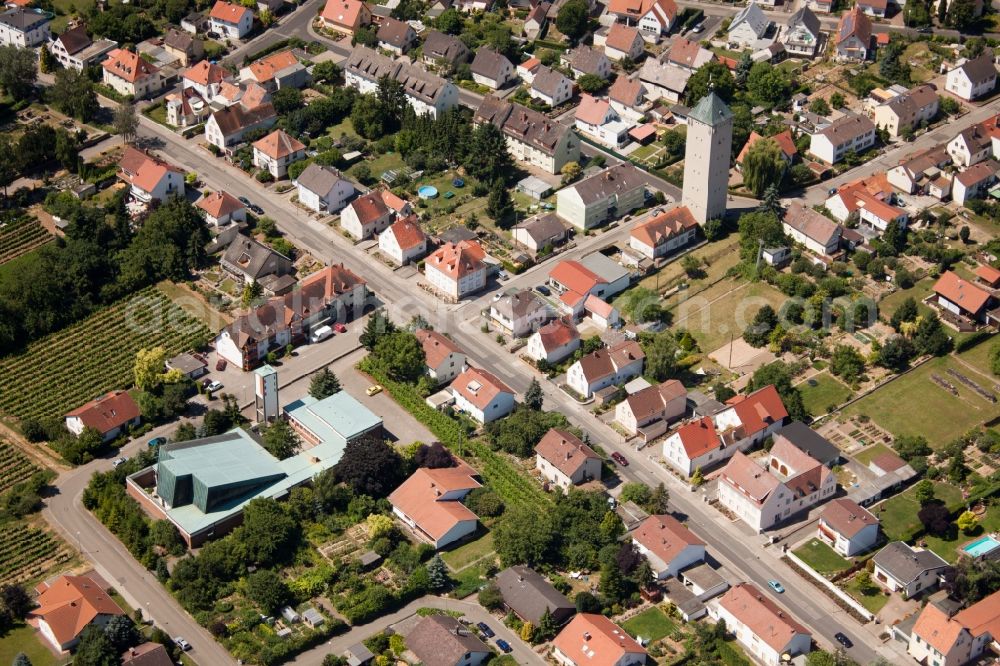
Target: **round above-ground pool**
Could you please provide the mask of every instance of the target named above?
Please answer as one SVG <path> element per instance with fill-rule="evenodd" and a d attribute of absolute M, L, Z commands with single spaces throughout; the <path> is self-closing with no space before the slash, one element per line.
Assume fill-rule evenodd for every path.
<path fill-rule="evenodd" d="M 460 178 L 454 178 L 452 181 L 453 186 L 458 187 L 460 188 L 464 186 L 464 180 Z"/>
<path fill-rule="evenodd" d="M 438 191 L 436 187 L 429 185 L 424 185 L 419 187 L 417 191 L 418 195 L 422 199 L 430 199 L 438 197 Z"/>

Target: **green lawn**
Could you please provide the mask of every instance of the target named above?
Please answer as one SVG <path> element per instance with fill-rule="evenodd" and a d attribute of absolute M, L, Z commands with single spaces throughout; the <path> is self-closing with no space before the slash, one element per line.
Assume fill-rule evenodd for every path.
<path fill-rule="evenodd" d="M 866 466 L 876 457 L 885 453 L 894 453 L 891 448 L 883 444 L 876 444 L 867 448 L 854 455 L 856 461 Z"/>
<path fill-rule="evenodd" d="M 881 504 L 873 511 L 881 520 L 882 528 L 889 540 L 901 540 L 908 541 L 922 528 L 917 515 L 920 507 L 915 497 L 916 487 L 912 486 L 907 491 L 892 498 Z M 962 499 L 961 490 L 947 483 L 939 482 L 935 484 L 935 497 L 943 502 L 950 509 L 956 509 L 962 505 Z"/>
<path fill-rule="evenodd" d="M 0 664 L 11 664 L 18 654 L 22 652 L 27 656 L 33 666 L 55 666 L 69 663 L 70 659 L 57 659 L 53 654 L 42 642 L 40 635 L 32 627 L 25 625 L 14 629 L 0 637 Z"/>
<path fill-rule="evenodd" d="M 649 640 L 657 640 L 671 634 L 676 628 L 675 623 L 658 607 L 653 607 L 637 615 L 622 624 L 622 628 L 633 637 L 640 636 Z"/>
<path fill-rule="evenodd" d="M 464 544 L 456 549 L 441 553 L 442 558 L 449 567 L 453 570 L 458 570 L 483 558 L 494 551 L 493 540 L 493 534 L 489 532 L 477 539 Z"/>
<path fill-rule="evenodd" d="M 849 568 L 850 562 L 837 553 L 829 546 L 817 538 L 813 538 L 807 543 L 792 552 L 816 571 L 823 575 L 834 574 Z"/>
<path fill-rule="evenodd" d="M 997 344 L 1000 339 L 996 336 L 992 336 L 973 347 L 962 352 L 959 357 L 967 363 L 979 369 L 985 374 L 990 374 L 990 360 L 989 358 L 991 350 Z M 986 382 L 978 382 L 982 385 Z M 990 388 L 985 385 L 984 388 Z"/>
<path fill-rule="evenodd" d="M 335 139 L 339 139 L 343 135 L 345 135 L 356 138 L 360 138 L 356 131 L 354 129 L 350 118 L 345 118 L 341 123 L 332 126 L 328 128 L 328 134 Z"/>
<path fill-rule="evenodd" d="M 364 164 L 370 169 L 371 177 L 375 179 L 379 179 L 382 173 L 388 170 L 400 170 L 405 166 L 399 153 L 391 152 L 376 156 L 372 160 L 365 159 L 361 159 L 357 161 L 346 170 L 348 174 L 353 176 L 360 165 Z"/>
<path fill-rule="evenodd" d="M 927 296 L 931 293 L 934 283 L 937 279 L 927 277 L 917 282 L 916 282 L 912 288 L 903 290 L 898 290 L 879 301 L 878 305 L 880 316 L 888 321 L 897 308 L 909 297 L 913 297 L 918 304 Z"/>
<path fill-rule="evenodd" d="M 924 435 L 932 447 L 941 448 L 966 431 L 1000 416 L 1000 403 L 990 403 L 948 373 L 947 369 L 952 368 L 977 382 L 983 388 L 990 390 L 992 383 L 989 378 L 979 376 L 952 357 L 934 358 L 907 375 L 885 385 L 847 408 L 844 415 L 866 415 L 896 436 L 909 435 Z M 931 375 L 937 375 L 956 386 L 958 396 L 932 382 Z M 977 347 L 974 351 L 978 354 L 984 353 Z M 926 407 L 933 404 L 933 410 Z"/>
<path fill-rule="evenodd" d="M 477 564 L 469 567 L 452 576 L 454 587 L 451 592 L 455 598 L 463 598 L 478 591 L 481 587 L 487 583 L 487 579 L 485 573 L 485 567 L 481 564 Z"/>
<path fill-rule="evenodd" d="M 871 595 L 863 595 L 860 591 L 856 582 L 856 577 L 850 580 L 847 584 L 843 586 L 845 590 L 868 610 L 873 613 L 877 614 L 887 603 L 889 599 L 888 595 L 884 594 L 881 588 Z"/>
<path fill-rule="evenodd" d="M 954 563 L 958 558 L 958 549 L 965 544 L 974 540 L 985 533 L 990 533 L 1000 530 L 1000 506 L 989 506 L 977 530 L 972 535 L 967 535 L 956 529 L 951 539 L 927 535 L 923 537 L 929 548 L 950 563 Z"/>
<path fill-rule="evenodd" d="M 798 385 L 807 412 L 814 417 L 828 413 L 829 407 L 841 404 L 851 397 L 852 392 L 848 387 L 832 375 L 828 373 L 821 373 Z"/>
<path fill-rule="evenodd" d="M 756 312 L 765 304 L 769 304 L 777 311 L 788 298 L 781 292 L 764 282 L 747 283 L 737 279 L 725 279 L 702 292 L 684 296 L 684 300 L 669 308 L 674 314 L 673 326 L 687 328 L 695 338 L 703 352 L 710 353 L 728 343 L 733 332 L 738 338 L 747 325 L 751 323 Z"/>

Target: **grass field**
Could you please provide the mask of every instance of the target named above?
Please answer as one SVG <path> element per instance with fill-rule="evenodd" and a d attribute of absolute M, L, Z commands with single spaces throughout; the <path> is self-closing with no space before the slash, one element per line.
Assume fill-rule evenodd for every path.
<path fill-rule="evenodd" d="M 622 628 L 633 637 L 640 636 L 651 641 L 660 639 L 671 634 L 676 628 L 675 623 L 658 607 L 653 607 L 637 615 L 622 624 Z"/>
<path fill-rule="evenodd" d="M 674 315 L 673 326 L 687 328 L 698 342 L 701 349 L 706 353 L 712 352 L 728 342 L 732 333 L 739 337 L 761 307 L 767 303 L 777 311 L 788 297 L 764 282 L 749 283 L 732 279 L 725 279 L 698 294 L 686 294 L 683 300 L 669 307 Z"/>
<path fill-rule="evenodd" d="M 913 297 L 918 304 L 931 293 L 936 279 L 927 277 L 915 283 L 913 287 L 904 290 L 900 289 L 880 300 L 878 304 L 880 316 L 888 321 L 897 308 L 909 297 Z"/>
<path fill-rule="evenodd" d="M 909 374 L 887 384 L 847 408 L 844 413 L 848 415 L 865 414 L 895 435 L 924 435 L 932 447 L 940 448 L 970 429 L 1000 417 L 1000 403 L 990 403 L 947 372 L 952 369 L 968 377 L 985 389 L 991 390 L 993 383 L 990 377 L 979 375 L 953 357 L 949 356 L 930 360 Z M 957 388 L 958 396 L 932 382 L 931 375 L 936 375 L 948 381 Z M 973 364 L 983 352 L 980 345 L 960 355 L 962 359 Z M 919 407 L 933 404 L 933 410 Z"/>
<path fill-rule="evenodd" d="M 984 534 L 993 533 L 1000 530 L 1000 507 L 990 505 L 980 523 L 980 527 L 975 530 L 973 534 L 967 535 L 956 529 L 948 538 L 926 535 L 922 538 L 926 541 L 929 548 L 951 564 L 958 560 L 958 548 Z"/>
<path fill-rule="evenodd" d="M 24 653 L 28 658 L 33 666 L 57 666 L 70 663 L 71 658 L 57 659 L 47 647 L 43 644 L 41 635 L 33 628 L 27 625 L 23 625 L 15 628 L 0 637 L 0 664 L 11 664 L 19 653 Z"/>
<path fill-rule="evenodd" d="M 876 614 L 882 610 L 889 600 L 889 596 L 885 594 L 879 588 L 874 594 L 866 595 L 862 594 L 856 581 L 856 577 L 854 577 L 843 587 L 847 592 L 865 607 L 869 611 Z"/>
<path fill-rule="evenodd" d="M 89 317 L 33 343 L 21 353 L 0 359 L 0 376 L 5 378 L 7 387 L 0 395 L 0 411 L 21 418 L 37 418 L 61 415 L 104 392 L 132 385 L 133 363 L 138 349 L 165 346 L 168 356 L 203 345 L 211 333 L 204 323 L 193 318 L 158 289 L 148 288 L 96 312 Z"/>
<path fill-rule="evenodd" d="M 828 575 L 840 572 L 848 568 L 850 563 L 825 543 L 814 537 L 813 539 L 792 552 L 820 574 Z"/>
<path fill-rule="evenodd" d="M 877 507 L 873 512 L 881 520 L 882 528 L 889 540 L 910 540 L 921 528 L 921 524 L 917 515 L 920 508 L 915 496 L 917 486 L 911 486 L 907 491 L 891 498 Z M 934 484 L 935 497 L 946 505 L 950 509 L 956 509 L 962 505 L 962 495 L 960 490 L 951 484 L 938 482 Z"/>
<path fill-rule="evenodd" d="M 476 592 L 479 588 L 487 583 L 486 571 L 482 563 L 467 567 L 460 572 L 451 576 L 454 586 L 451 592 L 453 598 L 463 598 Z"/>
<path fill-rule="evenodd" d="M 453 571 L 462 569 L 464 567 L 485 557 L 494 551 L 492 533 L 488 532 L 476 540 L 466 543 L 459 547 L 440 554 L 445 562 Z"/>
<path fill-rule="evenodd" d="M 704 245 L 688 253 L 701 262 L 708 262 L 704 267 L 706 277 L 699 280 L 691 280 L 692 290 L 697 289 L 697 285 L 709 283 L 722 278 L 728 270 L 737 264 L 739 260 L 738 251 L 738 238 L 735 234 L 721 241 Z M 668 264 L 655 273 L 643 278 L 639 285 L 645 288 L 654 289 L 658 288 L 661 292 L 672 287 L 679 282 L 687 279 L 680 261 L 675 261 Z"/>
<path fill-rule="evenodd" d="M 0 265 L 0 284 L 4 283 L 8 276 L 14 275 L 23 267 L 34 261 L 38 255 L 38 249 L 20 255 L 15 258 L 6 261 Z"/>
<path fill-rule="evenodd" d="M 856 461 L 866 466 L 877 456 L 886 453 L 894 453 L 891 448 L 883 444 L 876 444 L 865 449 L 854 455 Z"/>
<path fill-rule="evenodd" d="M 801 393 L 806 410 L 811 416 L 819 416 L 828 413 L 828 407 L 844 403 L 851 395 L 851 390 L 840 381 L 828 373 L 821 373 L 796 386 Z"/>

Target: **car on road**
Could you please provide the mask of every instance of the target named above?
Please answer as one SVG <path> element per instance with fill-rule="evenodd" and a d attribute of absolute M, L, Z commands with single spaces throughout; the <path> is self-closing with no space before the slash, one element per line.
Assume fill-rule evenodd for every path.
<path fill-rule="evenodd" d="M 853 647 L 853 641 L 842 632 L 837 632 L 834 637 L 844 648 L 849 649 Z"/>
<path fill-rule="evenodd" d="M 512 647 L 508 642 L 503 639 L 497 639 L 496 642 L 497 647 L 505 654 L 512 652 Z"/>
<path fill-rule="evenodd" d="M 175 644 L 179 648 L 183 651 L 188 651 L 191 649 L 191 645 L 182 637 L 175 637 L 173 640 Z"/>
<path fill-rule="evenodd" d="M 249 208 L 253 205 L 249 199 L 248 198 L 244 196 L 240 196 L 239 198 L 238 196 L 239 201 L 245 206 Z"/>
<path fill-rule="evenodd" d="M 922 26 L 917 29 L 917 32 L 921 34 L 930 34 L 934 31 L 933 30 L 930 26 Z"/>
<path fill-rule="evenodd" d="M 123 457 L 115 458 L 112 462 L 113 467 L 116 468 L 121 465 L 127 462 L 127 458 Z"/>
<path fill-rule="evenodd" d="M 547 286 L 543 284 L 544 285 L 538 285 L 535 289 L 537 292 L 543 295 L 548 296 L 552 293 Z"/>
<path fill-rule="evenodd" d="M 343 323 L 339 323 L 339 322 L 334 324 L 333 329 L 338 333 L 345 333 L 347 332 L 347 328 Z"/>
<path fill-rule="evenodd" d="M 148 440 L 148 447 L 152 448 L 156 448 L 163 445 L 167 443 L 167 437 L 156 437 Z"/>
<path fill-rule="evenodd" d="M 248 207 L 253 213 L 259 216 L 264 214 L 264 209 L 258 205 L 254 204 L 250 204 Z"/>
<path fill-rule="evenodd" d="M 704 24 L 700 23 L 693 28 L 692 27 L 692 32 L 696 33 L 701 33 L 704 29 Z"/>
<path fill-rule="evenodd" d="M 384 387 L 378 384 L 370 386 L 366 390 L 366 394 L 369 396 L 373 396 L 383 391 Z"/>
<path fill-rule="evenodd" d="M 780 582 L 772 579 L 773 580 L 768 580 L 768 584 L 776 593 L 781 594 L 785 592 L 784 588 Z"/>
<path fill-rule="evenodd" d="M 207 384 L 205 386 L 205 390 L 209 392 L 215 392 L 223 388 L 224 385 L 220 382 L 216 380 L 207 380 Z"/>
<path fill-rule="evenodd" d="M 614 452 L 610 455 L 616 463 L 621 466 L 626 467 L 630 464 L 623 454 L 618 452 Z"/>
<path fill-rule="evenodd" d="M 479 629 L 487 638 L 491 638 L 495 636 L 495 632 L 484 622 L 478 622 L 476 625 Z"/>
<path fill-rule="evenodd" d="M 835 188 L 830 188 L 828 191 L 828 195 L 832 196 L 836 194 L 837 193 L 837 189 Z"/>

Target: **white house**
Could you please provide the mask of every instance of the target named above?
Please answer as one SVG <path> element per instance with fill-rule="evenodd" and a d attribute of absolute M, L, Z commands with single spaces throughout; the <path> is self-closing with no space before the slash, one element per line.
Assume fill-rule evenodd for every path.
<path fill-rule="evenodd" d="M 607 168 L 603 171 L 588 177 L 558 191 L 556 197 L 557 215 L 579 229 L 588 229 L 599 225 L 607 221 L 629 213 L 645 203 L 645 177 L 637 168 L 627 162 Z"/>
<path fill-rule="evenodd" d="M 907 651 L 917 662 L 939 666 L 960 666 L 974 662 L 995 642 L 1000 631 L 1000 592 L 995 592 L 953 615 L 950 608 L 946 609 L 932 602 L 923 607 L 911 631 Z"/>
<path fill-rule="evenodd" d="M 549 212 L 536 215 L 519 222 L 511 230 L 511 234 L 515 243 L 536 254 L 547 247 L 551 248 L 563 242 L 567 237 L 567 230 L 565 225 L 557 214 Z"/>
<path fill-rule="evenodd" d="M 670 210 L 661 212 L 634 226 L 629 237 L 629 247 L 637 251 L 647 258 L 654 259 L 667 255 L 687 245 L 696 238 L 699 226 L 687 206 L 679 206 Z"/>
<path fill-rule="evenodd" d="M 505 332 L 517 338 L 522 338 L 531 334 L 543 324 L 555 316 L 554 309 L 543 299 L 531 290 L 520 290 L 502 296 L 491 303 L 490 310 L 490 320 Z"/>
<path fill-rule="evenodd" d="M 838 59 L 850 61 L 866 61 L 872 53 L 872 26 L 870 18 L 856 5 L 841 15 L 837 30 L 833 37 L 836 49 L 835 53 Z"/>
<path fill-rule="evenodd" d="M 931 550 L 912 547 L 899 540 L 888 544 L 873 557 L 874 566 L 872 580 L 891 592 L 899 592 L 907 598 L 912 598 L 937 586 L 940 577 L 949 567 L 948 563 Z"/>
<path fill-rule="evenodd" d="M 249 33 L 253 26 L 253 13 L 249 8 L 221 0 L 217 0 L 209 14 L 210 29 L 227 39 L 241 39 Z"/>
<path fill-rule="evenodd" d="M 882 104 L 878 104 L 872 111 L 872 118 L 877 127 L 886 129 L 891 137 L 896 138 L 923 125 L 928 124 L 938 115 L 939 99 L 936 87 L 930 83 L 913 88 L 905 93 L 896 96 Z"/>
<path fill-rule="evenodd" d="M 630 79 L 626 76 L 619 74 L 608 91 L 608 97 L 612 107 L 623 119 L 636 123 L 647 114 L 652 107 L 652 103 L 647 100 L 647 90 L 640 79 Z"/>
<path fill-rule="evenodd" d="M 341 228 L 356 240 L 365 240 L 381 233 L 388 227 L 395 218 L 395 211 L 387 205 L 382 195 L 385 190 L 373 190 L 354 199 L 341 211 L 340 220 Z"/>
<path fill-rule="evenodd" d="M 571 433 L 553 428 L 548 431 L 535 447 L 536 457 L 536 468 L 545 480 L 566 492 L 571 487 L 588 481 L 601 479 L 603 461 L 601 457 L 577 437 Z"/>
<path fill-rule="evenodd" d="M 489 423 L 508 415 L 515 407 L 515 393 L 491 372 L 468 366 L 450 385 L 450 389 L 455 399 L 455 409 L 462 411 L 481 424 Z"/>
<path fill-rule="evenodd" d="M 752 46 L 765 35 L 771 23 L 757 4 L 751 0 L 747 5 L 734 16 L 729 28 L 727 36 L 728 42 L 737 44 L 741 48 L 747 48 Z"/>
<path fill-rule="evenodd" d="M 363 93 L 373 93 L 377 91 L 379 82 L 386 75 L 402 85 L 407 102 L 418 116 L 428 114 L 435 118 L 447 110 L 458 104 L 458 92 L 456 87 L 445 79 L 427 71 L 422 67 L 400 60 L 395 61 L 369 48 L 358 45 L 352 51 L 344 65 L 345 83 Z"/>
<path fill-rule="evenodd" d="M 971 199 L 986 199 L 987 190 L 997 181 L 997 175 L 1000 170 L 1000 163 L 992 159 L 988 159 L 974 165 L 955 175 L 952 180 L 952 200 L 961 206 Z"/>
<path fill-rule="evenodd" d="M 314 211 L 334 213 L 343 209 L 355 192 L 353 184 L 349 181 L 337 170 L 331 167 L 321 166 L 314 163 L 306 168 L 295 182 L 298 192 L 299 202 Z"/>
<path fill-rule="evenodd" d="M 213 193 L 207 194 L 196 202 L 195 206 L 203 211 L 207 223 L 215 227 L 222 227 L 234 222 L 246 222 L 246 206 L 235 197 L 222 189 Z"/>
<path fill-rule="evenodd" d="M 967 60 L 947 73 L 945 86 L 945 90 L 967 101 L 971 101 L 989 93 L 996 87 L 997 71 L 991 53 L 985 52 L 971 60 Z"/>
<path fill-rule="evenodd" d="M 65 420 L 67 430 L 74 435 L 78 436 L 82 434 L 85 428 L 91 428 L 100 433 L 103 441 L 107 442 L 128 431 L 129 428 L 140 424 L 141 416 L 139 408 L 127 391 L 113 391 L 96 398 L 67 414 Z"/>
<path fill-rule="evenodd" d="M 821 25 L 819 19 L 808 6 L 803 6 L 790 17 L 784 31 L 782 38 L 782 43 L 786 52 L 792 55 L 803 56 L 811 58 L 816 55 L 821 36 Z"/>
<path fill-rule="evenodd" d="M 617 62 L 627 59 L 634 61 L 640 58 L 644 52 L 645 42 L 638 29 L 634 27 L 627 26 L 621 23 L 615 23 L 602 34 L 595 34 L 594 41 L 595 45 L 603 46 L 605 55 L 612 61 Z"/>
<path fill-rule="evenodd" d="M 458 300 L 485 287 L 488 268 L 484 260 L 485 252 L 477 241 L 463 241 L 456 244 L 447 242 L 428 256 L 424 263 L 425 276 L 432 287 L 445 296 Z"/>
<path fill-rule="evenodd" d="M 399 219 L 379 234 L 379 251 L 400 266 L 420 259 L 427 253 L 427 236 L 420 227 L 417 218 L 412 216 Z"/>
<path fill-rule="evenodd" d="M 579 359 L 567 370 L 567 385 L 583 398 L 590 398 L 593 393 L 609 386 L 621 384 L 641 375 L 645 360 L 645 355 L 638 342 L 627 340 L 612 347 L 598 350 Z"/>
<path fill-rule="evenodd" d="M 537 99 L 551 107 L 556 107 L 572 98 L 573 90 L 573 85 L 571 80 L 559 71 L 543 65 L 539 65 L 533 76 L 529 93 L 532 98 Z"/>
<path fill-rule="evenodd" d="M 985 121 L 968 127 L 962 130 L 952 139 L 947 143 L 946 150 L 956 167 L 968 167 L 991 157 L 997 157 L 1000 153 L 1000 116 L 995 116 Z"/>
<path fill-rule="evenodd" d="M 105 39 L 93 41 L 88 34 L 85 25 L 81 24 L 65 31 L 48 44 L 48 49 L 63 67 L 80 71 L 94 64 L 109 52 L 117 47 L 117 42 Z"/>
<path fill-rule="evenodd" d="M 669 33 L 677 16 L 678 10 L 675 0 L 611 0 L 608 6 L 608 12 L 619 22 L 629 25 L 637 25 L 645 41 L 657 43 L 661 38 Z"/>
<path fill-rule="evenodd" d="M 376 36 L 380 48 L 391 52 L 398 56 L 404 55 L 417 41 L 417 35 L 413 28 L 407 22 L 390 17 L 383 19 Z"/>
<path fill-rule="evenodd" d="M 646 556 L 657 580 L 661 580 L 671 577 L 677 577 L 681 571 L 705 560 L 705 543 L 672 515 L 651 515 L 644 520 L 630 535 L 639 552 Z"/>
<path fill-rule="evenodd" d="M 850 557 L 866 552 L 878 544 L 879 536 L 879 519 L 852 500 L 845 498 L 838 498 L 828 503 L 818 518 L 817 536 L 843 556 Z"/>
<path fill-rule="evenodd" d="M 876 128 L 870 119 L 862 115 L 846 114 L 832 123 L 828 127 L 811 135 L 809 151 L 817 158 L 829 164 L 834 164 L 840 161 L 846 153 L 851 152 L 860 153 L 873 146 L 876 140 Z"/>
<path fill-rule="evenodd" d="M 480 47 L 471 64 L 471 71 L 474 81 L 493 90 L 497 90 L 504 87 L 511 81 L 516 78 L 513 65 L 507 57 L 495 50 L 488 47 Z"/>
<path fill-rule="evenodd" d="M 857 180 L 842 186 L 824 202 L 832 217 L 842 222 L 846 222 L 851 214 L 856 212 L 861 222 L 883 232 L 888 223 L 894 221 L 904 226 L 908 223 L 909 215 L 907 211 L 892 205 L 894 194 L 887 177 L 881 173 L 869 178 Z"/>
<path fill-rule="evenodd" d="M 473 119 L 477 125 L 488 122 L 501 129 L 512 157 L 516 160 L 542 169 L 551 174 L 558 174 L 564 165 L 570 162 L 580 162 L 580 139 L 572 129 L 535 110 L 488 95 L 481 102 Z"/>
<path fill-rule="evenodd" d="M 803 245 L 810 251 L 820 256 L 829 256 L 839 252 L 841 241 L 842 227 L 828 218 L 812 209 L 803 206 L 797 202 L 792 202 L 785 211 L 782 218 L 782 226 L 784 233 L 794 241 Z"/>
<path fill-rule="evenodd" d="M 285 177 L 290 164 L 305 158 L 305 145 L 290 135 L 279 129 L 253 143 L 253 162 L 255 166 L 270 173 L 273 178 L 278 179 Z"/>
<path fill-rule="evenodd" d="M 721 504 L 759 533 L 772 528 L 795 513 L 832 497 L 836 491 L 837 483 L 834 473 L 827 467 L 790 443 L 787 439 L 779 439 L 769 452 L 766 469 L 738 450 L 719 474 L 718 499 Z"/>
<path fill-rule="evenodd" d="M 696 469 L 705 469 L 717 465 L 731 457 L 735 452 L 745 450 L 761 442 L 781 428 L 788 418 L 788 414 L 775 387 L 770 384 L 746 396 L 737 396 L 723 409 L 714 414 L 687 422 L 668 437 L 663 443 L 663 458 L 686 477 L 692 475 Z"/>
<path fill-rule="evenodd" d="M 159 92 L 162 87 L 162 77 L 159 69 L 139 56 L 135 52 L 119 48 L 108 52 L 108 58 L 102 63 L 103 75 L 103 83 L 107 85 L 123 96 L 131 96 L 138 99 L 146 97 Z"/>
<path fill-rule="evenodd" d="M 217 95 L 223 82 L 232 78 L 228 71 L 224 68 L 207 60 L 202 60 L 181 72 L 182 89 L 194 89 L 203 100 L 210 101 Z"/>
<path fill-rule="evenodd" d="M 575 318 L 583 315 L 588 306 L 587 300 L 592 296 L 602 300 L 609 298 L 627 288 L 630 282 L 630 273 L 625 267 L 599 252 L 595 252 L 583 257 L 580 261 L 570 260 L 561 261 L 549 273 L 548 283 L 558 297 L 558 307 Z"/>
<path fill-rule="evenodd" d="M 575 326 L 570 322 L 558 318 L 537 329 L 529 338 L 525 351 L 526 356 L 538 362 L 543 361 L 550 364 L 557 363 L 574 353 L 580 346 L 580 336 Z"/>
<path fill-rule="evenodd" d="M 405 481 L 389 495 L 388 499 L 396 516 L 409 527 L 412 533 L 437 549 L 444 547 L 475 532 L 479 518 L 461 502 L 468 493 L 482 485 L 476 480 L 477 472 L 462 461 L 457 466 L 440 468 L 419 468 Z"/>
<path fill-rule="evenodd" d="M 79 576 L 63 575 L 48 583 L 42 582 L 38 587 L 37 607 L 30 610 L 30 616 L 38 621 L 38 630 L 59 654 L 69 650 L 77 645 L 84 630 L 91 626 L 102 628 L 106 626 L 112 617 L 126 615 L 105 590 L 92 577 L 85 575 Z"/>
<path fill-rule="evenodd" d="M 205 125 L 204 133 L 207 141 L 221 151 L 226 151 L 231 146 L 241 143 L 245 134 L 255 129 L 269 129 L 277 123 L 277 114 L 271 102 L 266 102 L 249 109 L 242 103 L 233 104 L 211 114 Z"/>
<path fill-rule="evenodd" d="M 581 45 L 564 53 L 561 57 L 561 64 L 565 67 L 569 67 L 576 79 L 589 74 L 605 80 L 609 80 L 612 68 L 610 60 L 601 49 L 591 46 Z"/>
<path fill-rule="evenodd" d="M 622 121 L 608 100 L 596 98 L 588 94 L 582 94 L 575 115 L 575 126 L 578 130 L 604 145 L 613 148 L 620 148 L 630 141 L 628 134 L 631 124 Z"/>
<path fill-rule="evenodd" d="M 665 432 L 669 424 L 683 417 L 687 410 L 687 390 L 678 380 L 668 380 L 659 384 L 646 387 L 630 395 L 615 407 L 615 422 L 631 435 L 643 434 L 647 441 Z"/>
<path fill-rule="evenodd" d="M 41 10 L 19 7 L 15 7 L 0 13 L 0 45 L 24 48 L 30 48 L 45 44 L 51 40 L 50 26 L 51 14 Z"/>
<path fill-rule="evenodd" d="M 784 663 L 783 654 L 792 658 L 811 652 L 811 634 L 786 611 L 750 583 L 741 583 L 730 588 L 717 603 L 709 606 L 709 613 L 717 620 L 725 620 L 727 629 L 734 633 L 741 645 L 758 661 L 766 666 L 779 666 Z"/>
<path fill-rule="evenodd" d="M 118 177 L 131 185 L 130 193 L 134 198 L 147 203 L 154 201 L 163 202 L 173 196 L 185 196 L 184 172 L 179 168 L 134 148 L 128 147 L 119 162 Z"/>
<path fill-rule="evenodd" d="M 438 332 L 430 329 L 418 329 L 414 334 L 424 350 L 427 373 L 438 385 L 451 382 L 466 368 L 466 356 L 463 350 L 449 338 Z"/>
<path fill-rule="evenodd" d="M 560 666 L 641 666 L 645 664 L 648 656 L 646 651 L 621 628 L 603 615 L 587 613 L 578 613 L 559 633 L 552 642 L 552 656 Z"/>

